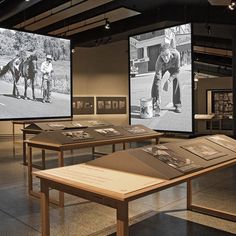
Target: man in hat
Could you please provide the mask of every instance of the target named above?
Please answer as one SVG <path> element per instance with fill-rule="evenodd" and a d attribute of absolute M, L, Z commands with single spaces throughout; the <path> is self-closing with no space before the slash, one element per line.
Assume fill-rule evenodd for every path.
<path fill-rule="evenodd" d="M 47 55 L 46 57 L 46 61 L 43 62 L 41 66 L 42 78 L 42 82 L 43 98 L 42 102 L 44 103 L 45 102 L 51 103 L 51 98 L 52 80 L 53 67 L 52 64 L 52 57 L 51 55 Z"/>
<path fill-rule="evenodd" d="M 170 75 L 163 87 L 164 90 L 168 90 L 169 84 L 169 83 L 173 82 L 173 104 L 175 108 L 175 113 L 180 113 L 181 111 L 181 94 L 179 81 L 180 61 L 180 54 L 176 49 L 171 47 L 170 44 L 164 43 L 166 44 L 161 45 L 160 54 L 157 59 L 155 66 L 155 71 L 156 71 L 153 82 L 151 93 L 151 95 L 153 99 L 153 103 L 154 115 L 158 116 L 160 112 L 160 92 L 161 80 L 166 72 L 168 71 Z"/>

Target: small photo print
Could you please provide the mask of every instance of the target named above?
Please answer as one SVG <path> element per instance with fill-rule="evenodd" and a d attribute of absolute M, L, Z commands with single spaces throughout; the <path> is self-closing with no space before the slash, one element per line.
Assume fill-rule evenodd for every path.
<path fill-rule="evenodd" d="M 105 109 L 111 109 L 111 101 L 105 101 Z"/>
<path fill-rule="evenodd" d="M 104 101 L 98 101 L 98 109 L 104 109 L 105 106 Z"/>
<path fill-rule="evenodd" d="M 77 109 L 82 109 L 83 107 L 83 101 L 77 101 Z"/>
<path fill-rule="evenodd" d="M 84 104 L 84 108 L 87 109 L 92 108 L 93 107 L 91 103 L 89 102 L 85 102 Z"/>
<path fill-rule="evenodd" d="M 112 101 L 112 108 L 115 109 L 119 109 L 119 105 L 118 101 Z"/>
<path fill-rule="evenodd" d="M 125 109 L 125 101 L 120 100 L 119 103 L 119 109 Z"/>
<path fill-rule="evenodd" d="M 121 133 L 115 129 L 113 128 L 105 128 L 103 129 L 96 129 L 95 131 L 105 136 L 114 136 L 121 135 Z"/>

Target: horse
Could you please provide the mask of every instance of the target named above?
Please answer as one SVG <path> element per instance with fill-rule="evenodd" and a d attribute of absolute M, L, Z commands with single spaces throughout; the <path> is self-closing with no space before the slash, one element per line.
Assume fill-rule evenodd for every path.
<path fill-rule="evenodd" d="M 24 78 L 24 99 L 28 99 L 27 94 L 27 89 L 29 84 L 31 84 L 32 90 L 32 97 L 35 101 L 34 83 L 38 68 L 37 63 L 37 58 L 36 54 L 31 54 L 28 58 L 24 59 L 21 57 L 16 57 L 14 58 L 4 66 L 0 72 L 0 76 L 2 76 L 8 72 L 12 73 L 13 81 L 13 96 L 19 98 L 17 99 L 21 98 L 18 87 L 18 82 L 21 76 L 22 77 Z"/>
<path fill-rule="evenodd" d="M 30 55 L 27 59 L 22 61 L 19 66 L 20 73 L 21 75 L 24 79 L 24 98 L 27 99 L 28 99 L 27 94 L 27 89 L 30 83 L 31 85 L 32 92 L 32 96 L 33 100 L 35 100 L 35 96 L 34 85 L 35 80 L 38 69 L 37 60 L 38 60 L 36 54 L 32 54 L 34 55 Z"/>
<path fill-rule="evenodd" d="M 17 84 L 19 80 L 21 75 L 20 73 L 19 66 L 22 60 L 20 57 L 16 57 L 14 58 L 4 66 L 2 68 L 0 72 L 0 77 L 4 75 L 8 72 L 10 72 L 12 74 L 13 82 L 13 96 L 20 98 L 20 95 L 19 90 Z"/>

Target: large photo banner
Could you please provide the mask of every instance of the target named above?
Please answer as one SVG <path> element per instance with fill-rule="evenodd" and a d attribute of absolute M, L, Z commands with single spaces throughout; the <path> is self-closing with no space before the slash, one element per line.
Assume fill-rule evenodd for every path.
<path fill-rule="evenodd" d="M 47 36 L 19 31 L 0 28 L 0 120 L 15 119 L 44 118 L 68 117 L 71 116 L 71 51 L 70 40 L 66 39 Z"/>
<path fill-rule="evenodd" d="M 154 130 L 181 132 L 193 132 L 192 92 L 192 68 L 191 24 L 184 24 L 176 26 L 149 32 L 129 37 L 129 48 L 130 68 L 129 72 L 130 82 L 130 118 L 131 124 L 142 124 Z"/>

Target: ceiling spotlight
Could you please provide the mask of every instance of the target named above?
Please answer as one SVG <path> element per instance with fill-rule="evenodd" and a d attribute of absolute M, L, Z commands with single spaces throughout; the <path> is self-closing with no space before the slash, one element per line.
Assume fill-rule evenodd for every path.
<path fill-rule="evenodd" d="M 26 0 L 24 1 L 29 2 L 31 0 Z"/>
<path fill-rule="evenodd" d="M 109 20 L 106 18 L 105 21 L 106 19 L 105 24 L 105 26 L 104 26 L 106 30 L 109 30 L 111 28 Z"/>
<path fill-rule="evenodd" d="M 236 0 L 231 0 L 230 5 L 229 3 L 228 7 L 230 10 L 234 10 L 236 7 Z"/>

